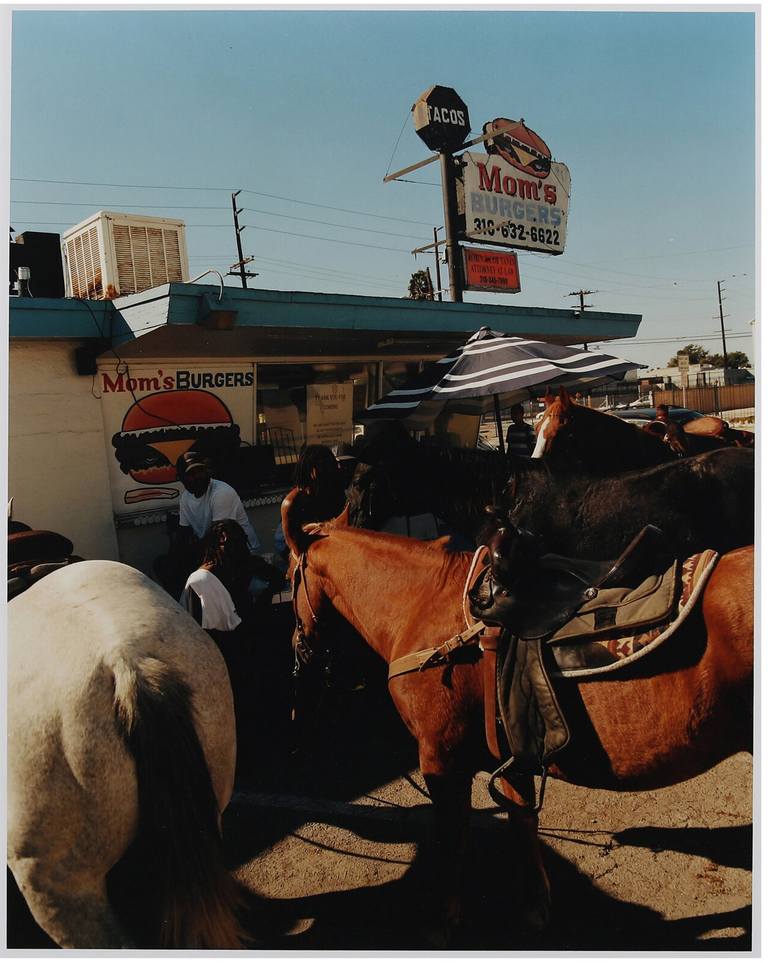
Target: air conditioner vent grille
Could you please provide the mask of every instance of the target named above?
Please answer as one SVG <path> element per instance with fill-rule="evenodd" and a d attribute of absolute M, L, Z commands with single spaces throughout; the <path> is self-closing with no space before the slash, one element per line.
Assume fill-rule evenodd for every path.
<path fill-rule="evenodd" d="M 96 298 L 133 294 L 165 283 L 184 282 L 188 276 L 187 259 L 183 224 L 150 218 L 146 219 L 131 215 L 99 213 L 90 223 L 86 222 L 76 233 L 64 236 L 64 250 L 66 255 L 70 293 L 75 297 Z"/>

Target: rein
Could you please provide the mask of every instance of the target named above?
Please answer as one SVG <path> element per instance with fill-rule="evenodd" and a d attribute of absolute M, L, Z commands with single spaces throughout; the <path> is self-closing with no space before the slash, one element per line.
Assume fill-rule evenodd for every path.
<path fill-rule="evenodd" d="M 307 552 L 303 551 L 297 560 L 292 579 L 292 603 L 295 619 L 297 641 L 295 647 L 295 660 L 294 675 L 298 674 L 301 663 L 308 663 L 312 656 L 312 649 L 308 642 L 305 626 L 299 612 L 297 599 L 300 586 L 303 588 L 313 625 L 318 626 L 319 618 L 314 609 L 309 596 L 305 572 L 307 565 Z"/>
<path fill-rule="evenodd" d="M 465 631 L 452 636 L 437 646 L 419 650 L 394 660 L 389 667 L 388 680 L 398 676 L 416 671 L 421 672 L 426 669 L 450 663 L 454 653 L 481 635 L 486 627 L 482 620 L 471 624 L 467 602 L 467 594 L 472 581 L 484 565 L 483 559 L 488 550 L 486 546 L 482 546 L 476 550 L 471 562 L 463 591 L 462 599 L 463 613 L 467 627 Z"/>

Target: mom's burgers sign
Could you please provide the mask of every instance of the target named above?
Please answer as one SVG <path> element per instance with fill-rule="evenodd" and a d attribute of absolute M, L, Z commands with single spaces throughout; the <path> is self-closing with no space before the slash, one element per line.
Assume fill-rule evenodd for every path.
<path fill-rule="evenodd" d="M 179 457 L 193 448 L 216 461 L 228 457 L 243 443 L 254 443 L 256 402 L 254 365 L 236 364 L 222 367 L 139 365 L 116 369 L 115 363 L 106 362 L 99 373 L 114 513 L 119 515 L 173 508 L 183 487 L 177 477 L 176 464 Z"/>
<path fill-rule="evenodd" d="M 521 121 L 498 118 L 484 125 L 486 155 L 472 152 L 463 153 L 463 176 L 458 188 L 458 207 L 461 220 L 461 238 L 466 241 L 555 254 L 564 253 L 571 184 L 570 174 L 566 165 L 554 162 L 547 144 Z M 495 132 L 504 127 L 510 128 L 502 134 Z"/>

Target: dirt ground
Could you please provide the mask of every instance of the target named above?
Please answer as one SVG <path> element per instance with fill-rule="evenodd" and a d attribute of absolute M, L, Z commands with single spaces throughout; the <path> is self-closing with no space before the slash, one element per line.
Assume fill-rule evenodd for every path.
<path fill-rule="evenodd" d="M 353 672 L 338 671 L 336 688 L 320 687 L 324 698 L 302 734 L 290 724 L 291 664 L 286 642 L 290 612 L 282 605 L 269 638 L 265 638 L 242 686 L 236 794 L 223 819 L 227 862 L 244 891 L 246 920 L 255 949 L 297 952 L 317 950 L 429 950 L 438 948 L 432 898 L 435 892 L 431 811 L 411 740 L 390 701 L 384 682 L 384 667 L 366 652 L 352 660 Z M 544 934 L 528 932 L 519 918 L 507 851 L 505 818 L 488 796 L 483 773 L 474 784 L 473 861 L 467 876 L 467 923 L 454 949 L 557 951 L 746 951 L 752 948 L 752 759 L 741 754 L 688 783 L 653 792 L 615 794 L 548 781 L 540 833 L 552 886 L 553 920 Z M 8 946 L 38 948 L 49 946 L 10 886 L 8 916 Z M 366 689 L 351 692 L 358 678 L 366 679 Z"/>
<path fill-rule="evenodd" d="M 431 812 L 413 747 L 384 690 L 373 683 L 364 691 L 329 693 L 304 753 L 255 773 L 235 795 L 225 822 L 231 868 L 249 895 L 251 926 L 257 948 L 281 950 L 428 950 L 437 948 L 429 895 L 433 892 Z M 733 951 L 751 949 L 752 893 L 752 760 L 748 754 L 733 757 L 699 778 L 655 792 L 617 793 L 588 790 L 549 780 L 539 832 L 552 885 L 553 921 L 544 934 L 527 933 L 518 917 L 506 846 L 506 818 L 490 799 L 484 773 L 474 781 L 473 861 L 468 880 L 468 922 L 454 950 Z"/>

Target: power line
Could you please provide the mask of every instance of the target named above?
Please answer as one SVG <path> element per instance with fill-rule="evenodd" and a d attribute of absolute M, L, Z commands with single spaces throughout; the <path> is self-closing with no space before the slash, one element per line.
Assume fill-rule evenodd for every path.
<path fill-rule="evenodd" d="M 229 188 L 221 187 L 188 186 L 172 185 L 124 184 L 104 182 L 88 182 L 48 179 L 16 178 L 12 176 L 11 180 L 28 183 L 42 183 L 71 185 L 141 189 L 221 191 L 231 192 Z M 289 197 L 243 188 L 243 192 L 258 196 L 271 198 L 299 204 L 363 216 L 415 224 L 421 226 L 431 227 L 432 223 L 362 211 L 317 203 Z"/>
<path fill-rule="evenodd" d="M 295 215 L 245 207 L 240 210 L 265 216 L 277 217 L 349 230 L 402 238 L 410 240 L 421 240 L 424 235 L 410 235 L 324 221 Z M 165 210 L 207 210 L 222 211 L 226 209 L 221 206 L 214 207 L 191 205 L 145 205 L 131 204 L 130 206 L 136 209 Z M 38 201 L 15 200 L 10 203 L 42 204 L 49 205 L 104 208 L 105 205 L 87 202 Z"/>
<path fill-rule="evenodd" d="M 655 339 L 612 340 L 607 342 L 614 345 L 621 344 L 633 345 L 654 344 L 679 343 L 690 340 L 690 343 L 696 343 L 690 339 L 697 339 L 698 342 L 703 341 L 721 340 L 721 333 L 704 335 L 694 334 L 685 334 L 677 336 Z M 743 333 L 731 334 L 731 339 L 743 338 L 753 338 L 753 333 Z"/>

